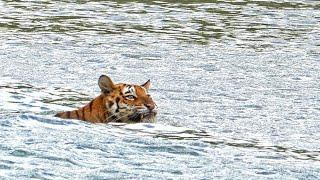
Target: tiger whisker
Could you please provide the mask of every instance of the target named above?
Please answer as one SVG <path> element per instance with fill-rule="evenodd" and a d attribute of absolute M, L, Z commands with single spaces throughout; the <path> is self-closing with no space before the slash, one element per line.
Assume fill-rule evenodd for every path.
<path fill-rule="evenodd" d="M 122 118 L 127 116 L 128 115 L 124 115 L 119 117 L 118 118 L 111 121 L 112 122 L 116 122 Z"/>
<path fill-rule="evenodd" d="M 117 116 L 118 113 L 112 113 L 112 114 L 108 116 L 105 120 L 107 123 L 108 121 L 109 120 Z M 107 109 L 104 113 L 108 113 L 109 114 Z M 114 120 L 110 121 L 113 122 L 114 122 Z"/>

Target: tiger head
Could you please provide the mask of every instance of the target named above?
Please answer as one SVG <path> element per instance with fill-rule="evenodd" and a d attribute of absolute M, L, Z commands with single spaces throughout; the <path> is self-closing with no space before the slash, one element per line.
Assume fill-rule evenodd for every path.
<path fill-rule="evenodd" d="M 106 107 L 107 113 L 107 122 L 122 122 L 126 123 L 135 122 L 155 122 L 155 117 L 157 113 L 157 106 L 153 100 L 148 92 L 150 85 L 150 79 L 142 85 L 125 84 L 125 83 L 114 84 L 112 80 L 107 76 L 101 75 L 99 79 L 98 84 L 101 90 L 101 95 L 103 98 L 103 102 Z"/>

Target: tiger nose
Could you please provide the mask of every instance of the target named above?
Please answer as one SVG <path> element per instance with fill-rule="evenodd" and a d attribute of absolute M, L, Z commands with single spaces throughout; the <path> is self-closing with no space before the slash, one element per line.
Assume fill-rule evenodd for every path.
<path fill-rule="evenodd" d="M 145 104 L 145 105 L 149 110 L 153 110 L 155 107 L 155 105 L 153 104 L 148 103 L 150 104 Z"/>

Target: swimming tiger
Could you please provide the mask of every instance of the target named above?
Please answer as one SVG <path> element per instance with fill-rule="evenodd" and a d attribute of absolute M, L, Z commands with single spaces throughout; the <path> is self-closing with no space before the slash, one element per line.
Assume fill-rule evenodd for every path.
<path fill-rule="evenodd" d="M 142 85 L 125 84 L 125 83 L 114 84 L 112 80 L 106 75 L 101 75 L 98 81 L 98 84 L 101 90 L 101 94 L 95 98 L 86 105 L 76 110 L 57 113 L 54 117 L 58 117 L 66 119 L 77 119 L 90 122 L 97 123 L 121 122 L 125 123 L 142 122 L 155 122 L 155 117 L 157 113 L 157 106 L 153 100 L 148 92 L 150 85 L 150 79 Z"/>

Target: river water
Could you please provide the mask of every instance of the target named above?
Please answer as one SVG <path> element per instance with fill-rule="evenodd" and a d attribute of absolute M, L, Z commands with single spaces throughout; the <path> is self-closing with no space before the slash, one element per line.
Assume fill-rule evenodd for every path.
<path fill-rule="evenodd" d="M 316 179 L 320 176 L 320 2 L 313 0 L 268 1 L 262 0 L 208 1 L 204 0 L 178 1 L 48 1 L 25 1 L 5 0 L 0 3 L 0 177 L 6 179 L 29 178 L 52 179 L 106 179 L 111 178 L 158 179 Z M 151 78 L 152 88 L 150 92 L 158 105 L 159 112 L 156 124 L 92 124 L 75 120 L 63 120 L 52 117 L 56 112 L 81 106 L 100 93 L 96 80 L 102 74 L 107 74 L 116 82 L 126 82 L 140 84 Z"/>

